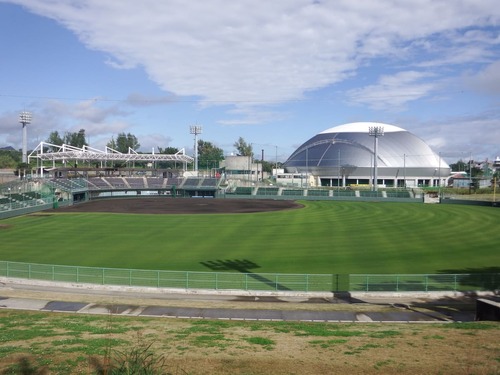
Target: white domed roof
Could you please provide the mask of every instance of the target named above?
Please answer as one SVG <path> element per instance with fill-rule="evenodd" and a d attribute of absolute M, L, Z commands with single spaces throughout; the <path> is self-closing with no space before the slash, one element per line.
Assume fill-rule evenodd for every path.
<path fill-rule="evenodd" d="M 381 126 L 384 128 L 384 133 L 406 131 L 406 130 L 396 126 L 387 124 L 372 122 L 357 122 L 355 123 L 350 123 L 337 126 L 328 129 L 321 132 L 320 134 L 329 133 L 347 133 L 345 132 L 354 133 L 352 132 L 359 133 L 368 133 L 370 127 L 374 127 Z"/>
<path fill-rule="evenodd" d="M 377 162 L 379 168 L 386 169 L 388 174 L 396 174 L 398 169 L 414 168 L 420 170 L 419 174 L 432 175 L 437 168 L 450 168 L 431 148 L 420 138 L 400 127 L 388 124 L 373 122 L 356 122 L 333 127 L 325 130 L 314 136 L 299 147 L 289 158 L 285 163 L 285 167 L 289 172 L 306 171 L 318 174 L 327 174 L 344 166 L 349 166 L 350 170 L 363 169 L 367 174 L 373 164 L 374 156 L 374 145 L 375 137 L 370 135 L 370 129 L 374 127 L 380 127 L 384 130 L 377 138 L 378 145 Z"/>

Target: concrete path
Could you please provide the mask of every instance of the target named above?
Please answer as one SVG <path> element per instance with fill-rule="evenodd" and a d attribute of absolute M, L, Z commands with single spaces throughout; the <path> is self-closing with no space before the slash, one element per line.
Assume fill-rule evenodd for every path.
<path fill-rule="evenodd" d="M 138 316 L 184 318 L 218 319 L 237 320 L 290 321 L 329 322 L 444 322 L 450 320 L 439 314 L 426 314 L 416 311 L 394 308 L 394 311 L 384 312 L 323 311 L 260 309 L 206 308 L 126 305 L 116 304 L 102 304 L 48 300 L 4 297 L 0 297 L 0 308 L 24 310 L 31 310 L 87 314 L 115 314 L 125 316 Z"/>
<path fill-rule="evenodd" d="M 56 283 L 31 283 L 2 279 L 0 283 L 0 308 L 9 309 L 59 312 L 85 314 L 113 314 L 125 316 L 137 316 L 181 318 L 241 320 L 331 322 L 416 322 L 429 323 L 434 322 L 473 321 L 476 313 L 469 308 L 464 310 L 456 307 L 442 309 L 443 298 L 438 299 L 438 304 L 431 303 L 427 305 L 422 298 L 416 295 L 393 296 L 389 295 L 365 295 L 361 297 L 305 294 L 255 295 L 240 293 L 199 293 L 176 291 L 163 292 L 132 288 L 118 288 L 63 285 Z M 246 303 L 252 305 L 246 308 Z"/>

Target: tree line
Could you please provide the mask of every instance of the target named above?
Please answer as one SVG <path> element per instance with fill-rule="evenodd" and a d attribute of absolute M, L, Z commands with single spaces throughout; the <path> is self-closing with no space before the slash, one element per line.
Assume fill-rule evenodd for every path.
<path fill-rule="evenodd" d="M 48 143 L 47 150 L 52 151 L 57 151 L 60 146 L 67 145 L 78 148 L 89 146 L 84 128 L 76 132 L 67 132 L 62 134 L 58 131 L 52 131 L 44 142 Z M 200 169 L 207 169 L 218 168 L 222 160 L 224 160 L 224 151 L 211 142 L 199 139 L 198 142 L 198 165 Z M 138 139 L 134 134 L 122 132 L 112 138 L 107 142 L 106 146 L 115 151 L 122 153 L 128 153 L 132 151 L 139 153 L 140 144 Z M 28 166 L 21 163 L 22 158 L 21 151 L 10 148 L 0 150 L 0 168 L 6 168 L 15 169 L 28 168 Z M 253 156 L 253 148 L 251 144 L 246 142 L 242 137 L 232 144 L 239 156 Z M 181 150 L 175 147 L 164 147 L 157 146 L 157 150 L 159 154 L 175 154 Z M 264 171 L 270 172 L 275 164 L 265 161 L 261 161 Z M 163 162 L 158 164 L 159 168 L 177 167 L 176 162 Z"/>
<path fill-rule="evenodd" d="M 224 153 L 222 149 L 216 146 L 211 142 L 202 140 L 198 140 L 198 163 L 199 169 L 210 169 L 218 167 L 224 158 Z M 48 146 L 51 151 L 56 151 L 57 147 L 64 144 L 78 148 L 82 148 L 88 145 L 84 128 L 76 132 L 67 132 L 62 134 L 57 131 L 51 132 L 45 142 L 54 146 Z M 131 150 L 139 153 L 140 144 L 138 139 L 134 134 L 122 132 L 115 137 L 113 136 L 108 142 L 106 146 L 111 149 L 121 153 L 127 153 Z M 476 166 L 472 160 L 468 162 L 460 159 L 456 162 L 449 165 L 452 171 L 465 171 L 474 179 L 485 177 L 493 177 L 500 178 L 500 171 L 492 174 L 485 170 Z M 21 151 L 10 148 L 0 149 L 0 168 L 11 169 L 16 169 L 28 168 L 28 166 L 23 164 Z M 239 156 L 250 156 L 254 159 L 254 151 L 251 143 L 248 143 L 240 136 L 237 141 L 234 142 L 233 146 Z M 158 153 L 163 154 L 175 154 L 181 150 L 175 147 L 164 147 L 157 146 Z M 262 169 L 266 172 L 271 172 L 275 165 L 275 163 L 263 160 L 254 160 L 262 164 Z M 177 168 L 176 162 L 163 162 L 158 165 L 159 168 L 166 168 L 170 167 Z"/>

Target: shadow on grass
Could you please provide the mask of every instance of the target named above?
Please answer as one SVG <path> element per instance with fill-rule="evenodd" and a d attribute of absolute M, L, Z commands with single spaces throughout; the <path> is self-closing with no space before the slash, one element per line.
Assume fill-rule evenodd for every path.
<path fill-rule="evenodd" d="M 252 272 L 252 270 L 260 268 L 260 266 L 254 262 L 246 259 L 232 259 L 228 260 L 216 260 L 201 262 L 199 263 L 204 266 L 214 271 L 234 271 L 246 274 L 253 279 L 269 286 L 274 290 L 292 290 L 287 287 L 281 284 L 267 278 L 259 274 Z"/>

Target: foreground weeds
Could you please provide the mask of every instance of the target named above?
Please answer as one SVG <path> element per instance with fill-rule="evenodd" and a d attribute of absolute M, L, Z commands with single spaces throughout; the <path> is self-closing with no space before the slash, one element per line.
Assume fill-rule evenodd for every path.
<path fill-rule="evenodd" d="M 324 323 L 234 321 L 177 319 L 62 314 L 0 310 L 0 374 L 145 374 L 318 374 L 347 372 L 353 374 L 500 374 L 500 345 L 497 339 L 500 333 L 500 323 L 404 324 L 348 323 L 344 324 Z"/>

